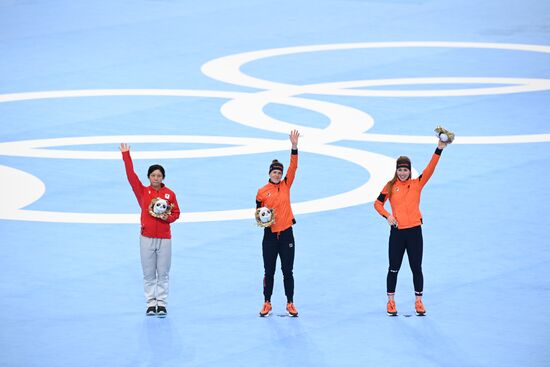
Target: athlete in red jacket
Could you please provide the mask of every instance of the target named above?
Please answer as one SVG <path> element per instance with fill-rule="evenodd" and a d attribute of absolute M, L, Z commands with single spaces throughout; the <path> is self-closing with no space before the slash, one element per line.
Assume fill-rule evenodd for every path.
<path fill-rule="evenodd" d="M 426 311 L 422 302 L 423 282 L 422 264 L 423 242 L 421 226 L 422 222 L 422 216 L 419 208 L 421 192 L 434 171 L 443 149 L 448 145 L 444 142 L 440 141 L 428 165 L 419 177 L 411 180 L 411 162 L 408 157 L 402 156 L 397 159 L 396 170 L 393 178 L 385 186 L 374 204 L 375 209 L 386 219 L 391 228 L 389 242 L 389 267 L 387 277 L 387 292 L 388 296 L 387 313 L 393 316 L 397 315 L 394 297 L 397 280 L 397 276 L 406 250 L 409 259 L 409 263 L 412 271 L 416 298 L 415 307 L 417 315 L 424 315 Z M 393 213 L 389 213 L 384 207 L 384 203 L 389 199 Z"/>
<path fill-rule="evenodd" d="M 147 306 L 146 314 L 149 316 L 156 315 L 160 317 L 165 317 L 167 313 L 166 306 L 168 294 L 169 274 L 171 263 L 171 236 L 170 225 L 180 217 L 180 209 L 174 192 L 165 186 L 162 182 L 165 177 L 165 172 L 163 167 L 159 165 L 151 165 L 148 170 L 149 186 L 144 186 L 139 179 L 134 170 L 129 145 L 122 143 L 120 147 L 126 171 L 127 177 L 141 209 L 141 226 L 140 249 L 141 261 L 144 279 L 144 289 Z M 155 204 L 158 200 L 159 206 L 155 209 Z M 161 212 L 166 207 L 167 211 Z"/>
<path fill-rule="evenodd" d="M 290 202 L 290 189 L 294 180 L 298 164 L 298 144 L 299 134 L 297 130 L 292 130 L 289 136 L 292 146 L 290 163 L 286 176 L 282 180 L 283 166 L 278 160 L 273 160 L 269 170 L 269 182 L 258 190 L 256 197 L 256 207 L 267 207 L 274 210 L 275 222 L 269 227 L 264 228 L 264 234 L 262 244 L 262 250 L 265 274 L 263 291 L 265 301 L 259 316 L 268 316 L 272 309 L 271 301 L 277 257 L 280 256 L 284 282 L 285 294 L 287 298 L 287 304 L 286 309 L 290 316 L 297 317 L 298 313 L 293 302 L 294 286 L 293 267 L 295 251 L 295 244 L 292 227 L 295 221 Z"/>

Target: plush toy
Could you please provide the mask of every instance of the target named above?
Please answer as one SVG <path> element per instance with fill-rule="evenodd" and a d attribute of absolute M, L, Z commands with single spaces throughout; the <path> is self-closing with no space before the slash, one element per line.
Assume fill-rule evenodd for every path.
<path fill-rule="evenodd" d="M 274 222 L 275 224 L 275 211 L 276 210 L 265 207 L 261 207 L 257 209 L 256 210 L 255 216 L 257 225 L 261 227 L 270 227 Z"/>
<path fill-rule="evenodd" d="M 455 137 L 454 133 L 441 126 L 437 126 L 434 130 L 440 141 L 450 144 L 454 141 Z"/>
<path fill-rule="evenodd" d="M 154 198 L 149 206 L 149 214 L 154 217 L 159 218 L 164 214 L 169 215 L 171 214 L 171 210 L 172 208 L 165 199 L 159 198 Z"/>

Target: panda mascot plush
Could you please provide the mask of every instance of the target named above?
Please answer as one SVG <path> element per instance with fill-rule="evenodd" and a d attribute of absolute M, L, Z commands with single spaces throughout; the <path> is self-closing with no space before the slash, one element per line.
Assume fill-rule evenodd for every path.
<path fill-rule="evenodd" d="M 276 210 L 265 207 L 261 207 L 257 209 L 256 210 L 255 216 L 257 225 L 261 227 L 270 227 L 274 222 L 275 224 L 275 211 Z"/>
<path fill-rule="evenodd" d="M 169 215 L 171 214 L 171 207 L 165 199 L 159 198 L 154 198 L 149 206 L 149 214 L 154 217 L 159 218 L 164 214 Z"/>
<path fill-rule="evenodd" d="M 450 144 L 454 141 L 455 137 L 454 133 L 441 126 L 437 126 L 434 130 L 436 134 L 440 141 Z"/>

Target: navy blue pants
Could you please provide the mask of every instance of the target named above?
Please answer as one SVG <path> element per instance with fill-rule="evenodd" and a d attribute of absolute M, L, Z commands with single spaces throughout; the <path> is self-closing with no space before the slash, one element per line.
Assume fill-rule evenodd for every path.
<path fill-rule="evenodd" d="M 424 282 L 422 270 L 423 242 L 421 226 L 411 228 L 401 229 L 391 227 L 389 242 L 389 267 L 387 277 L 387 293 L 394 293 L 396 288 L 398 271 L 400 270 L 405 251 L 407 252 L 409 263 L 413 276 L 413 282 L 416 295 L 422 295 Z"/>
<path fill-rule="evenodd" d="M 273 233 L 270 228 L 265 228 L 262 244 L 262 249 L 264 266 L 265 274 L 264 272 L 263 292 L 265 300 L 270 301 L 273 290 L 274 276 L 276 269 L 276 263 L 278 255 L 281 260 L 281 266 L 283 277 L 285 293 L 288 302 L 293 302 L 294 286 L 293 268 L 295 252 L 295 245 L 292 227 L 281 232 Z"/>

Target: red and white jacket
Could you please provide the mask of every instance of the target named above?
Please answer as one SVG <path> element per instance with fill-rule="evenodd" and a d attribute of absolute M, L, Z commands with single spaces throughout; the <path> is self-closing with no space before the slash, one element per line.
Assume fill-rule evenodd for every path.
<path fill-rule="evenodd" d="M 122 155 L 128 180 L 137 199 L 141 209 L 141 233 L 144 237 L 170 239 L 171 237 L 170 223 L 176 222 L 180 215 L 180 209 L 174 192 L 162 184 L 159 190 L 154 189 L 151 185 L 145 186 L 142 184 L 134 170 L 132 160 L 129 151 L 127 152 L 122 152 Z M 149 208 L 151 201 L 156 198 L 164 199 L 172 206 L 171 213 L 166 220 L 154 217 L 149 214 Z"/>

